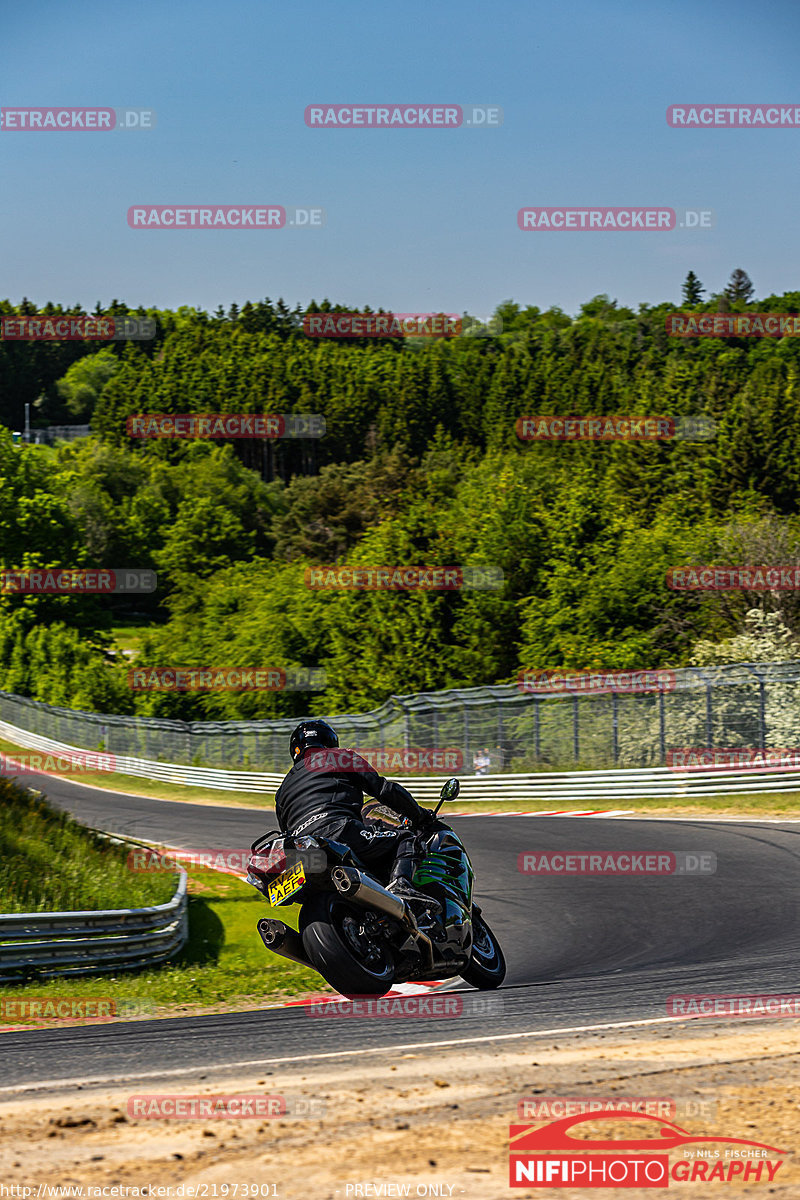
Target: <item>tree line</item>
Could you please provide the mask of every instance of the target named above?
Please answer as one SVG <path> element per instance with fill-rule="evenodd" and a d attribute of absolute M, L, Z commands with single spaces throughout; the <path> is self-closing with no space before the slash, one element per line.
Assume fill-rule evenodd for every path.
<path fill-rule="evenodd" d="M 776 613 L 797 634 L 800 614 L 791 594 L 678 593 L 666 587 L 666 572 L 685 563 L 800 562 L 800 358 L 794 338 L 669 338 L 664 323 L 674 304 L 627 308 L 598 295 L 574 316 L 507 301 L 497 308 L 502 334 L 444 339 L 309 339 L 302 333 L 302 312 L 268 300 L 223 312 L 132 310 L 115 301 L 116 315 L 149 316 L 158 329 L 151 344 L 0 343 L 0 420 L 10 429 L 21 428 L 21 404 L 34 402 L 41 421 L 91 420 L 93 437 L 49 448 L 13 446 L 9 432 L 0 431 L 0 554 L 3 570 L 32 566 L 132 566 L 157 570 L 160 588 L 151 597 L 0 596 L 0 689 L 86 710 L 219 719 L 364 709 L 395 693 L 513 681 L 523 668 L 613 669 L 686 665 L 698 645 L 739 635 L 753 609 Z M 136 665 L 323 668 L 325 691 L 185 694 L 131 691 L 115 629 L 126 620 L 149 627 Z M 325 417 L 327 435 L 312 442 L 262 444 L 129 439 L 125 420 L 139 412 L 318 413 Z M 493 566 L 503 573 L 500 588 L 405 592 L 313 590 L 305 585 L 306 567 L 328 564 Z M 528 415 L 707 417 L 715 434 L 706 441 L 521 442 L 514 423 Z M 738 268 L 726 289 L 704 301 L 697 276 L 686 277 L 683 306 L 695 310 L 800 312 L 800 292 L 753 300 L 752 283 Z M 325 301 L 315 311 L 346 311 Z M 0 313 L 24 311 L 5 301 Z"/>

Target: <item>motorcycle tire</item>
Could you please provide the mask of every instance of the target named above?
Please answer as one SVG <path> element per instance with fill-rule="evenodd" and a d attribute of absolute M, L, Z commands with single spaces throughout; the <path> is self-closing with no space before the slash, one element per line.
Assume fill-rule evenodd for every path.
<path fill-rule="evenodd" d="M 505 978 L 506 965 L 502 950 L 490 928 L 481 915 L 473 909 L 472 917 L 473 935 L 472 953 L 468 965 L 461 973 L 461 978 L 470 985 L 481 990 L 489 990 L 499 987 Z"/>
<path fill-rule="evenodd" d="M 311 897 L 301 910 L 300 930 L 305 951 L 316 970 L 342 995 L 347 997 L 384 996 L 390 989 L 395 978 L 396 965 L 390 948 L 358 935 L 357 927 L 363 921 L 364 911 L 337 896 L 327 893 L 320 893 Z"/>

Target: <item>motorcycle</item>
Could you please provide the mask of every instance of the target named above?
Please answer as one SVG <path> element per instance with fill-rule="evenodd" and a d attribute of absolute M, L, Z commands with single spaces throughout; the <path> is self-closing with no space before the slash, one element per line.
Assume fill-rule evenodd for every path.
<path fill-rule="evenodd" d="M 343 996 L 385 995 L 396 983 L 460 978 L 482 991 L 500 986 L 507 972 L 502 950 L 472 896 L 474 873 L 465 846 L 450 827 L 438 818 L 421 837 L 425 855 L 413 878 L 413 886 L 439 903 L 431 906 L 393 894 L 362 865 L 352 848 L 329 837 L 266 834 L 252 843 L 247 881 L 259 890 L 273 907 L 300 904 L 299 932 L 273 917 L 259 920 L 257 928 L 266 949 L 317 971 Z M 461 787 L 454 777 L 444 784 L 434 814 L 436 818 L 442 804 L 455 799 Z M 364 822 L 386 829 L 386 822 L 376 817 L 376 810 L 392 817 L 376 804 L 363 809 Z M 398 823 L 410 828 L 409 820 Z"/>

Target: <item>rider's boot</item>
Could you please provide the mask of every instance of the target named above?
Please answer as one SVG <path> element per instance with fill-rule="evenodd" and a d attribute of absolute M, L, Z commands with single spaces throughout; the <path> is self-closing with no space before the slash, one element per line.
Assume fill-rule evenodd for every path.
<path fill-rule="evenodd" d="M 394 863 L 387 889 L 402 899 L 425 904 L 431 912 L 441 912 L 441 905 L 438 900 L 416 888 L 413 884 L 413 877 L 422 857 L 412 842 L 406 847 L 401 847 L 401 851 Z"/>

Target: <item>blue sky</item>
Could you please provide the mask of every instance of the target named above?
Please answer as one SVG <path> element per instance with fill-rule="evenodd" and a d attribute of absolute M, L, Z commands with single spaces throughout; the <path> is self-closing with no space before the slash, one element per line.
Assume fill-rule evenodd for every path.
<path fill-rule="evenodd" d="M 692 267 L 709 290 L 721 290 L 734 267 L 745 267 L 761 295 L 800 288 L 796 265 L 800 130 L 670 130 L 665 120 L 666 105 L 683 101 L 800 103 L 800 9 L 795 0 L 673 0 L 666 4 L 628 0 L 497 0 L 424 7 L 310 0 L 296 6 L 264 0 L 139 0 L 131 4 L 79 6 L 57 0 L 19 5 L 6 0 L 2 13 L 0 100 L 3 106 L 128 106 L 156 110 L 156 129 L 137 133 L 1 132 L 0 297 L 84 304 L 121 298 L 131 304 L 204 307 L 282 296 L 291 305 L 325 297 L 344 305 L 490 313 L 502 299 L 574 311 L 600 291 L 631 305 L 680 299 L 680 283 Z M 495 104 L 504 109 L 499 130 L 312 130 L 303 125 L 304 108 L 314 102 Z M 715 210 L 715 229 L 689 232 L 520 232 L 515 215 L 525 205 L 654 205 Z M 133 204 L 276 204 L 324 207 L 327 225 L 317 230 L 130 230 L 125 215 Z"/>

